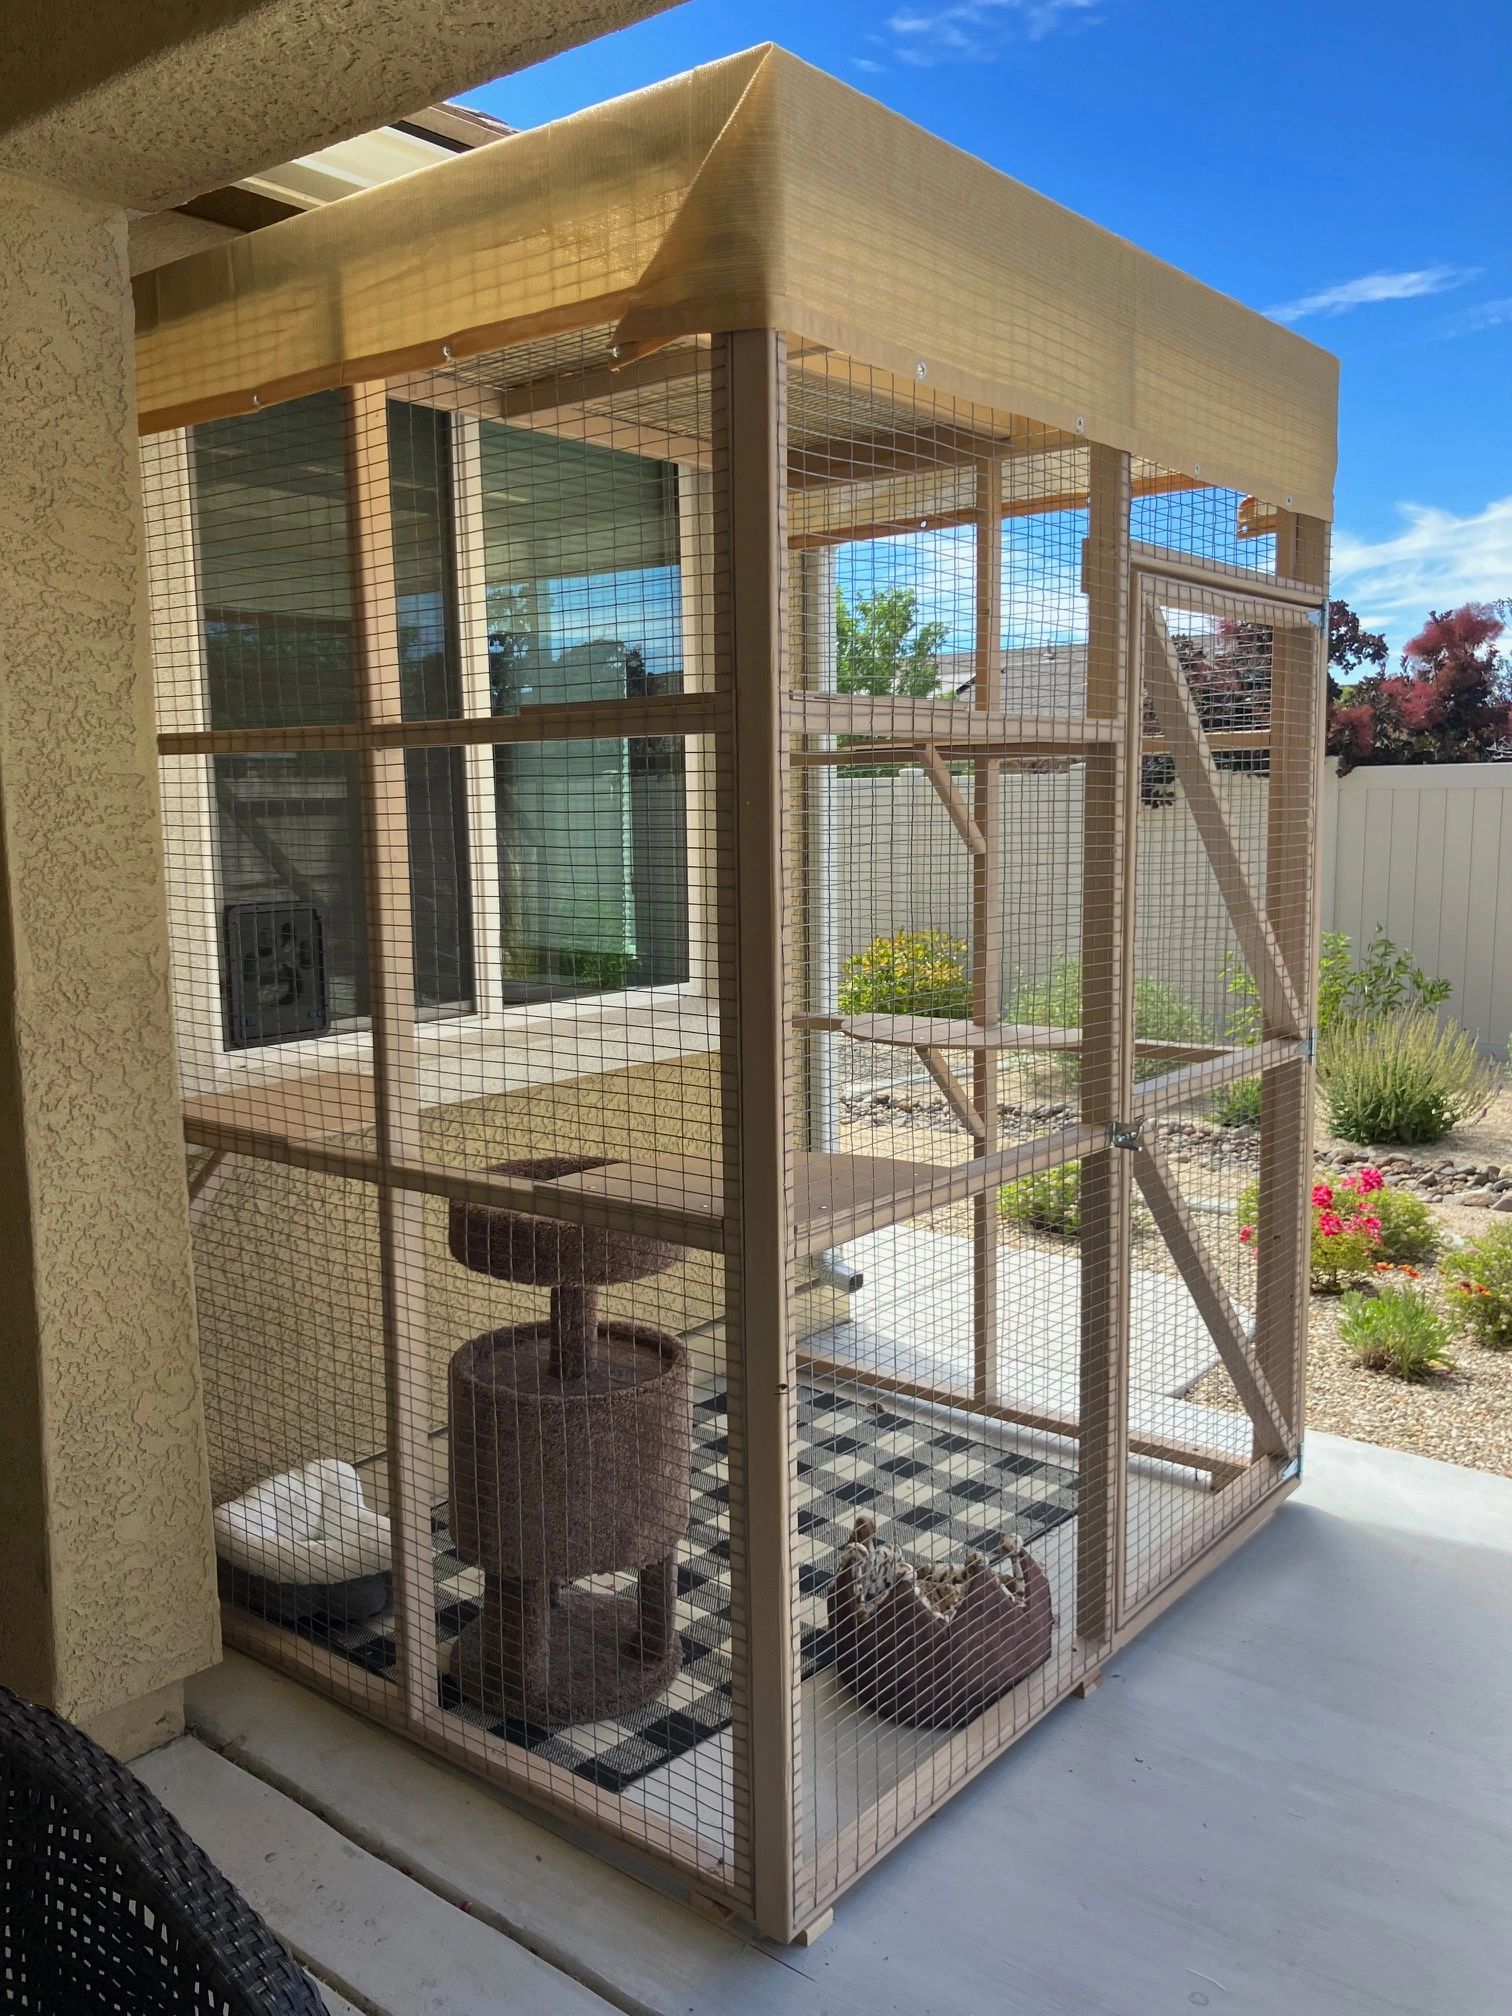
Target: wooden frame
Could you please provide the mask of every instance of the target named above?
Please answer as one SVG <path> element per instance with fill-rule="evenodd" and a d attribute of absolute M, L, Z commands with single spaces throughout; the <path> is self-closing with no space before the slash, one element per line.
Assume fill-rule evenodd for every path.
<path fill-rule="evenodd" d="M 437 1695 L 430 1499 L 421 1479 L 428 1479 L 428 1382 L 423 1196 L 395 1181 L 394 1168 L 421 1160 L 405 751 L 395 746 L 366 748 L 361 754 L 359 792 L 364 868 L 378 1184 L 379 1242 L 396 1609 L 400 1691 L 410 1720 L 423 1728 Z M 382 384 L 348 388 L 342 396 L 359 708 L 366 724 L 403 724 L 392 522 L 387 394 Z"/>
<path fill-rule="evenodd" d="M 732 1334 L 741 1340 L 742 1436 L 732 1447 L 732 1499 L 742 1507 L 732 1538 L 732 1615 L 743 1620 L 748 1660 L 736 1688 L 737 1736 L 745 1738 L 753 1913 L 770 1936 L 788 1940 L 798 1929 L 794 1915 L 795 1791 L 794 1675 L 797 1669 L 797 1624 L 791 1599 L 790 1450 L 792 1431 L 789 1319 L 792 1258 L 789 1238 L 785 859 L 783 846 L 784 504 L 786 345 L 776 332 L 746 329 L 724 340 L 726 457 L 716 509 L 716 536 L 728 590 L 727 625 L 716 655 L 734 713 L 728 777 L 742 780 L 719 831 L 735 892 L 734 914 L 722 922 L 721 943 L 727 1053 L 740 1094 L 725 1150 L 726 1293 Z"/>
<path fill-rule="evenodd" d="M 975 679 L 970 703 L 796 690 L 783 595 L 795 549 L 834 542 L 788 538 L 788 488 L 848 483 L 882 466 L 878 442 L 856 435 L 788 448 L 789 344 L 780 332 L 755 329 L 497 393 L 497 418 L 676 458 L 690 473 L 680 521 L 708 567 L 696 607 L 681 614 L 688 688 L 677 696 L 551 704 L 511 718 L 490 713 L 472 397 L 431 378 L 343 391 L 359 679 L 357 719 L 309 728 L 211 731 L 201 714 L 161 735 L 162 755 L 208 769 L 213 755 L 342 749 L 358 756 L 372 995 L 372 1070 L 240 1087 L 186 1102 L 185 1134 L 211 1152 L 196 1176 L 191 1209 L 203 1222 L 240 1157 L 339 1176 L 375 1190 L 401 1658 L 393 1697 L 271 1628 L 228 1613 L 227 1635 L 578 1825 L 604 1832 L 785 1940 L 812 1926 L 853 1878 L 1057 1703 L 1268 1514 L 1294 1486 L 1301 1431 L 1302 1196 L 1310 1110 L 1309 1021 L 1317 923 L 1311 829 L 1322 678 L 1313 614 L 1326 584 L 1325 528 L 1280 511 L 1275 576 L 1130 542 L 1133 465 L 1127 452 L 1055 433 L 1034 446 L 929 422 L 891 450 L 896 473 L 957 457 L 972 498 Z M 652 1234 L 722 1259 L 729 1416 L 732 1857 L 699 1834 L 439 1716 L 431 1598 L 429 1360 L 423 1221 L 429 1199 L 491 1201 L 581 1225 Z M 416 1056 L 405 751 L 443 746 L 466 750 L 470 822 L 487 858 L 493 747 L 524 741 L 660 735 L 705 737 L 693 793 L 708 854 L 698 867 L 696 976 L 716 1000 L 721 1144 L 713 1159 L 649 1153 L 572 1178 L 525 1180 L 464 1168 L 428 1154 Z M 794 1512 L 795 1397 L 798 1376 L 1050 1438 L 1074 1451 L 1079 1486 L 1074 1608 L 1040 1692 L 1005 1700 L 870 1800 L 833 1836 L 806 1850 Z M 971 890 L 970 1018 L 845 1017 L 804 1007 L 799 977 L 814 961 L 793 901 L 806 823 L 788 809 L 847 763 L 917 764 L 963 852 Z M 1168 754 L 1264 1002 L 1264 1040 L 1252 1047 L 1136 1039 L 1133 1023 L 1139 761 Z M 971 1216 L 971 1365 L 959 1384 L 848 1359 L 832 1342 L 798 1341 L 794 1296 L 805 1265 L 858 1237 L 954 1204 Z M 460 446 L 453 468 L 465 709 L 457 719 L 404 719 L 400 698 L 385 400 L 390 392 L 453 404 Z M 1002 764 L 1080 765 L 1083 815 L 1079 942 L 1085 1001 L 1078 1029 L 1004 1025 Z M 1079 1398 L 1005 1394 L 1000 1356 L 998 1190 L 1004 1182 L 1079 1162 L 1084 1230 L 1077 1262 Z M 1005 522 L 1027 509 L 1086 509 L 1087 687 L 1083 714 L 999 712 Z M 1262 1263 L 1252 1330 L 1226 1289 L 1171 1166 L 1138 1129 L 1174 1104 L 1257 1074 L 1263 1083 Z M 804 1049 L 839 1036 L 913 1054 L 968 1137 L 966 1159 L 945 1165 L 851 1154 L 795 1137 Z M 1131 1387 L 1132 1206 L 1137 1184 L 1244 1406 L 1234 1434 L 1179 1431 Z M 1161 608 L 1216 607 L 1273 629 L 1277 677 L 1270 729 L 1204 732 Z M 1074 1118 L 1023 1144 L 1001 1138 L 998 1079 L 1004 1053 L 1071 1052 L 1081 1064 Z M 1153 1570 L 1130 1560 L 1130 1484 L 1154 1466 L 1211 1483 L 1171 1560 Z M 1273 769 L 1264 896 L 1225 813 L 1214 753 L 1270 748 Z M 612 411 L 617 390 L 674 383 L 696 369 L 710 389 L 710 440 L 655 436 Z M 1072 447 L 1087 452 L 1087 492 L 1004 501 L 1005 466 Z M 474 920 L 498 915 L 499 897 L 483 888 Z"/>
<path fill-rule="evenodd" d="M 970 973 L 972 1022 L 984 1031 L 1000 1022 L 1003 986 L 1001 789 L 1000 766 L 989 754 L 976 760 L 970 822 L 964 833 L 975 833 L 977 844 L 970 844 Z M 991 453 L 977 464 L 976 476 L 975 601 L 973 704 L 979 719 L 992 722 L 997 712 L 1002 619 L 1002 458 Z M 999 1327 L 997 1230 L 997 1195 L 987 1190 L 973 1199 L 973 1287 L 974 1355 L 973 1397 L 979 1405 L 994 1397 L 998 1389 Z M 968 1108 L 977 1118 L 973 1130 L 976 1155 L 990 1161 L 998 1142 L 998 1056 L 984 1045 L 972 1050 L 972 1093 Z"/>
<path fill-rule="evenodd" d="M 1080 1643 L 1095 1647 L 1112 1636 L 1123 1581 L 1124 1489 L 1127 1464 L 1131 1198 L 1126 1158 L 1112 1146 L 1111 1128 L 1130 1113 L 1135 1049 L 1131 979 L 1134 928 L 1135 742 L 1142 715 L 1136 655 L 1130 652 L 1128 566 L 1131 477 L 1128 456 L 1096 446 L 1091 451 L 1089 529 L 1083 562 L 1088 605 L 1087 713 L 1112 725 L 1118 740 L 1089 760 L 1083 796 L 1083 872 L 1081 950 L 1083 1037 L 1080 1095 L 1082 1120 L 1103 1131 L 1103 1142 L 1081 1165 L 1083 1234 L 1080 1261 L 1080 1491 L 1076 1631 Z"/>

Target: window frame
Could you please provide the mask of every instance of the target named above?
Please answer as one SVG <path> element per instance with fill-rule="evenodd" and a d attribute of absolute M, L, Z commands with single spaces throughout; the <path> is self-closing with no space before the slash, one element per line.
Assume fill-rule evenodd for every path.
<path fill-rule="evenodd" d="M 592 1055 L 603 1055 L 593 1032 L 630 1017 L 646 1022 L 656 1054 L 699 1054 L 716 1048 L 711 865 L 698 841 L 707 817 L 710 790 L 698 738 L 688 738 L 685 777 L 689 935 L 687 980 L 530 1003 L 504 1001 L 501 968 L 502 920 L 492 744 L 464 745 L 465 830 L 472 938 L 473 1006 L 418 1020 L 414 1033 L 422 1070 L 433 1063 L 444 1087 L 448 1053 L 470 1052 L 456 1098 L 488 1096 L 522 1084 L 509 1039 L 532 1033 L 582 1034 Z M 350 1027 L 241 1049 L 226 1041 L 222 993 L 222 878 L 213 755 L 173 758 L 173 791 L 159 790 L 165 894 L 170 926 L 170 988 L 182 1096 L 192 1098 L 314 1075 L 374 1068 L 372 1028 Z M 158 701 L 158 731 L 197 732 L 211 728 L 192 430 L 178 429 L 155 437 L 153 482 L 144 499 L 151 646 L 155 661 L 176 668 L 171 722 Z M 459 695 L 463 715 L 488 715 L 490 708 L 481 428 L 478 416 L 451 409 L 452 575 L 459 657 Z M 679 462 L 676 471 L 685 693 L 713 690 L 712 489 L 707 472 Z M 705 1006 L 693 1023 L 680 1010 L 692 998 Z"/>

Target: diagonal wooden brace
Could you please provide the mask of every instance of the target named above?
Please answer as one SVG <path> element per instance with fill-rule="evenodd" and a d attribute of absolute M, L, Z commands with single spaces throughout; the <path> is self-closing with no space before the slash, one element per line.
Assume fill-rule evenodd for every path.
<path fill-rule="evenodd" d="M 959 835 L 974 856 L 981 857 L 986 854 L 986 840 L 951 773 L 947 763 L 933 743 L 924 743 L 921 752 L 921 763 L 924 775 L 937 793 Z"/>
<path fill-rule="evenodd" d="M 1304 1033 L 1302 1006 L 1273 931 L 1257 898 L 1241 851 L 1224 806 L 1217 770 L 1181 667 L 1174 640 L 1157 605 L 1148 599 L 1145 611 L 1145 685 L 1194 822 L 1205 849 L 1243 957 L 1256 983 L 1267 1033 L 1297 1037 Z"/>
<path fill-rule="evenodd" d="M 971 1097 L 951 1070 L 942 1051 L 933 1046 L 917 1046 L 917 1055 L 956 1115 L 978 1143 L 986 1142 L 987 1124 Z"/>
<path fill-rule="evenodd" d="M 1134 1168 L 1136 1179 L 1168 1248 L 1255 1427 L 1258 1454 L 1289 1458 L 1296 1454 L 1296 1441 L 1257 1360 L 1250 1338 L 1190 1214 L 1166 1158 L 1142 1146 L 1135 1151 Z"/>

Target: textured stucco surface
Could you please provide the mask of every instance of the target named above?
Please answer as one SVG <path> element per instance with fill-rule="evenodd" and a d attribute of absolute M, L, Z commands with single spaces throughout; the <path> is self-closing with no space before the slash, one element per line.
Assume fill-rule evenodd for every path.
<path fill-rule="evenodd" d="M 129 272 L 134 276 L 242 234 L 231 227 L 170 210 L 132 219 L 128 227 Z"/>
<path fill-rule="evenodd" d="M 13 176 L 0 179 L 0 834 L 4 850 L 0 942 L 0 1164 L 6 1172 L 0 1348 L 0 1517 L 0 1680 L 13 1674 L 78 1719 L 167 1686 L 211 1662 L 219 1647 L 171 1021 L 151 706 L 124 218 Z"/>
<path fill-rule="evenodd" d="M 240 1157 L 195 1229 L 194 1253 L 213 1491 L 217 1501 L 236 1494 L 257 1478 L 324 1455 L 362 1462 L 387 1443 L 376 1193 L 372 1186 Z M 510 1157 L 548 1153 L 621 1156 L 659 1152 L 718 1155 L 717 1058 L 703 1055 L 569 1079 L 438 1109 L 425 1116 L 422 1139 L 427 1156 L 453 1166 L 476 1168 Z M 428 1373 L 427 1414 L 432 1427 L 446 1422 L 446 1369 L 451 1354 L 470 1337 L 500 1325 L 544 1316 L 547 1294 L 470 1273 L 449 1255 L 445 1199 L 425 1202 L 424 1357 Z M 723 1310 L 722 1261 L 712 1253 L 689 1249 L 685 1260 L 665 1273 L 603 1293 L 602 1311 L 683 1332 L 713 1321 Z"/>
<path fill-rule="evenodd" d="M 149 0 L 103 8 L 89 0 L 10 0 L 5 12 L 5 59 L 0 68 L 0 168 L 40 175 L 99 201 L 146 210 L 170 206 L 204 190 L 338 141 L 661 10 L 667 0 L 444 0 L 441 6 L 406 0 Z"/>

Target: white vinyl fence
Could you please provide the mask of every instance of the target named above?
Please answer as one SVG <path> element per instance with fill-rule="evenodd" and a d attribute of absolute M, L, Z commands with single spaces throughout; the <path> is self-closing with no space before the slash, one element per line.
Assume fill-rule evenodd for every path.
<path fill-rule="evenodd" d="M 1340 780 L 1329 763 L 1323 802 L 1323 924 L 1362 945 L 1379 927 L 1432 975 L 1448 977 L 1454 989 L 1447 1010 L 1478 1037 L 1485 1052 L 1505 1058 L 1512 1021 L 1512 763 L 1361 768 Z"/>
<path fill-rule="evenodd" d="M 1322 923 L 1362 946 L 1378 927 L 1454 988 L 1448 1008 L 1495 1055 L 1506 1056 L 1512 1019 L 1512 763 L 1361 769 L 1340 780 L 1329 762 L 1322 792 Z M 969 882 L 965 854 L 932 787 L 917 773 L 910 784 L 850 776 L 831 787 L 827 857 L 839 962 L 900 928 L 933 927 L 963 938 L 968 930 Z M 1006 913 L 1014 939 L 1005 959 L 1010 975 L 1044 976 L 1057 958 L 1075 954 L 1078 934 L 1080 780 L 1075 772 L 1005 776 L 1003 854 L 1009 885 Z M 1141 819 L 1136 962 L 1140 975 L 1167 983 L 1221 1035 L 1229 1003 L 1211 951 L 1221 925 L 1216 891 L 1185 810 L 1172 809 Z M 1263 830 L 1265 784 L 1236 774 L 1225 779 L 1225 800 L 1241 841 Z M 891 845 L 879 847 L 876 794 L 887 794 Z"/>

